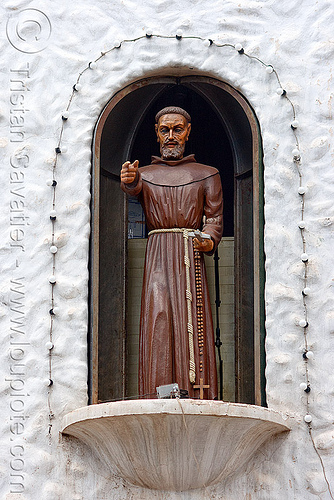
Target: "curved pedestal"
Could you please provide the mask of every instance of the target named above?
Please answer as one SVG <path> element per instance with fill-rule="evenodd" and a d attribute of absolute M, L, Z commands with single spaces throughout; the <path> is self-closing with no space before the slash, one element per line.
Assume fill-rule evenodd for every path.
<path fill-rule="evenodd" d="M 266 440 L 279 433 L 290 430 L 287 420 L 278 413 L 262 407 L 216 401 L 168 399 L 164 400 L 138 400 L 107 403 L 80 408 L 66 415 L 63 422 L 62 433 L 76 437 L 88 445 L 107 467 L 116 467 L 120 475 L 131 484 L 152 489 L 175 491 L 183 491 L 212 485 L 237 472 L 250 458 Z"/>

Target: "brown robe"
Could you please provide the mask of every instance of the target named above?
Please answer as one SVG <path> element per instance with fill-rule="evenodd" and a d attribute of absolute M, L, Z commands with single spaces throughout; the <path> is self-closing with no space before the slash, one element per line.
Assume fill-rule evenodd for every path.
<path fill-rule="evenodd" d="M 149 236 L 146 251 L 141 310 L 139 356 L 139 393 L 154 395 L 158 386 L 177 382 L 180 388 L 188 390 L 190 397 L 199 398 L 199 389 L 194 389 L 189 380 L 189 346 L 187 324 L 186 281 L 184 258 L 184 242 L 182 233 L 160 233 Z M 122 184 L 122 189 L 128 194 L 137 196 L 141 203 L 146 217 L 146 222 L 149 230 L 165 228 L 181 228 L 200 229 L 211 236 L 214 244 L 213 254 L 222 236 L 222 192 L 219 172 L 214 168 L 196 162 L 193 154 L 177 161 L 166 161 L 154 156 L 151 165 L 139 168 L 137 179 L 130 185 Z M 204 399 L 213 399 L 217 397 L 217 377 L 213 327 L 210 302 L 203 257 L 201 252 L 201 268 L 203 292 L 204 327 L 204 353 L 200 358 L 199 354 L 196 311 L 196 292 L 194 276 L 194 255 L 192 238 L 189 238 L 189 248 L 192 301 L 192 314 L 194 330 L 194 347 L 196 370 L 196 386 L 203 377 L 203 384 L 209 384 L 210 388 L 204 390 Z M 198 363 L 201 358 L 203 363 L 202 372 Z M 203 226 L 203 214 L 206 220 Z"/>

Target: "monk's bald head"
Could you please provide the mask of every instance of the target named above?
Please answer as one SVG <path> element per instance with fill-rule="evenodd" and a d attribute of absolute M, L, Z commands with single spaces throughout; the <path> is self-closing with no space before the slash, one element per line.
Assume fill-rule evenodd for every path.
<path fill-rule="evenodd" d="M 191 118 L 189 114 L 182 108 L 174 106 L 170 106 L 162 109 L 156 114 L 155 118 L 155 122 L 158 123 L 160 117 L 167 114 L 179 114 L 185 117 L 188 123 L 192 122 L 191 121 Z"/>

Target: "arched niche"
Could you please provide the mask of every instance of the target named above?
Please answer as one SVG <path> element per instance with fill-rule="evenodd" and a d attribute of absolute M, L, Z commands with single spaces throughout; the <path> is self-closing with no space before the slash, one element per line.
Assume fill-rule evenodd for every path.
<path fill-rule="evenodd" d="M 264 276 L 263 242 L 262 159 L 260 135 L 255 115 L 245 98 L 233 88 L 225 83 L 211 78 L 198 76 L 172 77 L 154 77 L 133 83 L 113 96 L 102 112 L 95 129 L 93 152 L 92 234 L 91 255 L 91 309 L 89 383 L 91 404 L 126 397 L 126 337 L 127 271 L 127 200 L 120 188 L 119 173 L 121 164 L 128 159 L 139 159 L 141 166 L 150 162 L 150 154 L 158 154 L 153 125 L 153 117 L 158 108 L 173 103 L 167 99 L 174 98 L 189 111 L 193 118 L 193 126 L 188 152 L 195 153 L 197 161 L 217 167 L 221 174 L 225 196 L 225 225 L 228 234 L 234 235 L 235 289 L 235 372 L 236 402 L 265 404 L 264 377 L 264 311 L 263 298 Z"/>

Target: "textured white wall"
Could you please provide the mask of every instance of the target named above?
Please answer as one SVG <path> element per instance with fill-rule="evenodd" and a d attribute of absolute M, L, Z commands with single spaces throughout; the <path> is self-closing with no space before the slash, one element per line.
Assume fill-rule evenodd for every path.
<path fill-rule="evenodd" d="M 79 443 L 58 437 L 62 415 L 87 403 L 87 271 L 90 222 L 90 165 L 93 128 L 102 109 L 115 92 L 137 79 L 158 74 L 206 74 L 235 85 L 254 107 L 262 131 L 265 171 L 265 218 L 267 349 L 267 394 L 269 407 L 294 417 L 294 431 L 263 448 L 241 476 L 206 492 L 185 494 L 183 498 L 225 498 L 230 500 L 331 499 L 318 454 L 334 491 L 333 369 L 334 331 L 332 262 L 333 258 L 333 137 L 332 118 L 333 8 L 331 0 L 232 1 L 156 0 L 151 2 L 84 0 L 77 4 L 64 1 L 5 1 L 1 5 L 1 67 L 0 136 L 2 175 L 0 198 L 2 207 L 0 309 L 2 341 L 0 356 L 1 419 L 0 496 L 5 499 L 92 500 L 153 498 L 170 499 L 178 495 L 149 492 L 126 486 L 115 476 L 110 479 L 95 473 L 99 465 Z M 311 387 L 308 404 L 300 383 L 305 381 L 306 364 L 303 360 L 304 333 L 298 322 L 304 315 L 302 297 L 304 264 L 299 260 L 303 249 L 298 222 L 301 217 L 301 198 L 298 193 L 299 177 L 291 153 L 296 144 L 290 125 L 292 118 L 290 102 L 276 94 L 277 84 L 274 74 L 268 74 L 263 66 L 229 47 L 207 47 L 199 40 L 146 39 L 124 45 L 98 61 L 96 69 L 86 71 L 81 78 L 82 89 L 72 99 L 69 120 L 65 123 L 62 143 L 69 149 L 57 162 L 56 211 L 56 269 L 55 304 L 60 310 L 53 323 L 52 389 L 44 385 L 49 376 L 49 359 L 46 343 L 49 339 L 51 288 L 47 278 L 52 274 L 51 231 L 52 188 L 48 186 L 62 123 L 61 118 L 79 74 L 89 62 L 113 46 L 114 41 L 143 36 L 148 26 L 157 34 L 175 35 L 176 31 L 244 46 L 246 52 L 274 66 L 297 112 L 303 182 L 308 188 L 305 198 L 306 243 L 310 293 L 306 300 L 308 318 L 307 341 L 315 356 L 307 365 Z M 303 418 L 306 413 L 311 414 L 315 450 Z M 54 415 L 49 435 L 48 390 L 51 410 Z M 52 29 L 48 40 L 49 26 L 43 12 L 48 16 Z"/>

